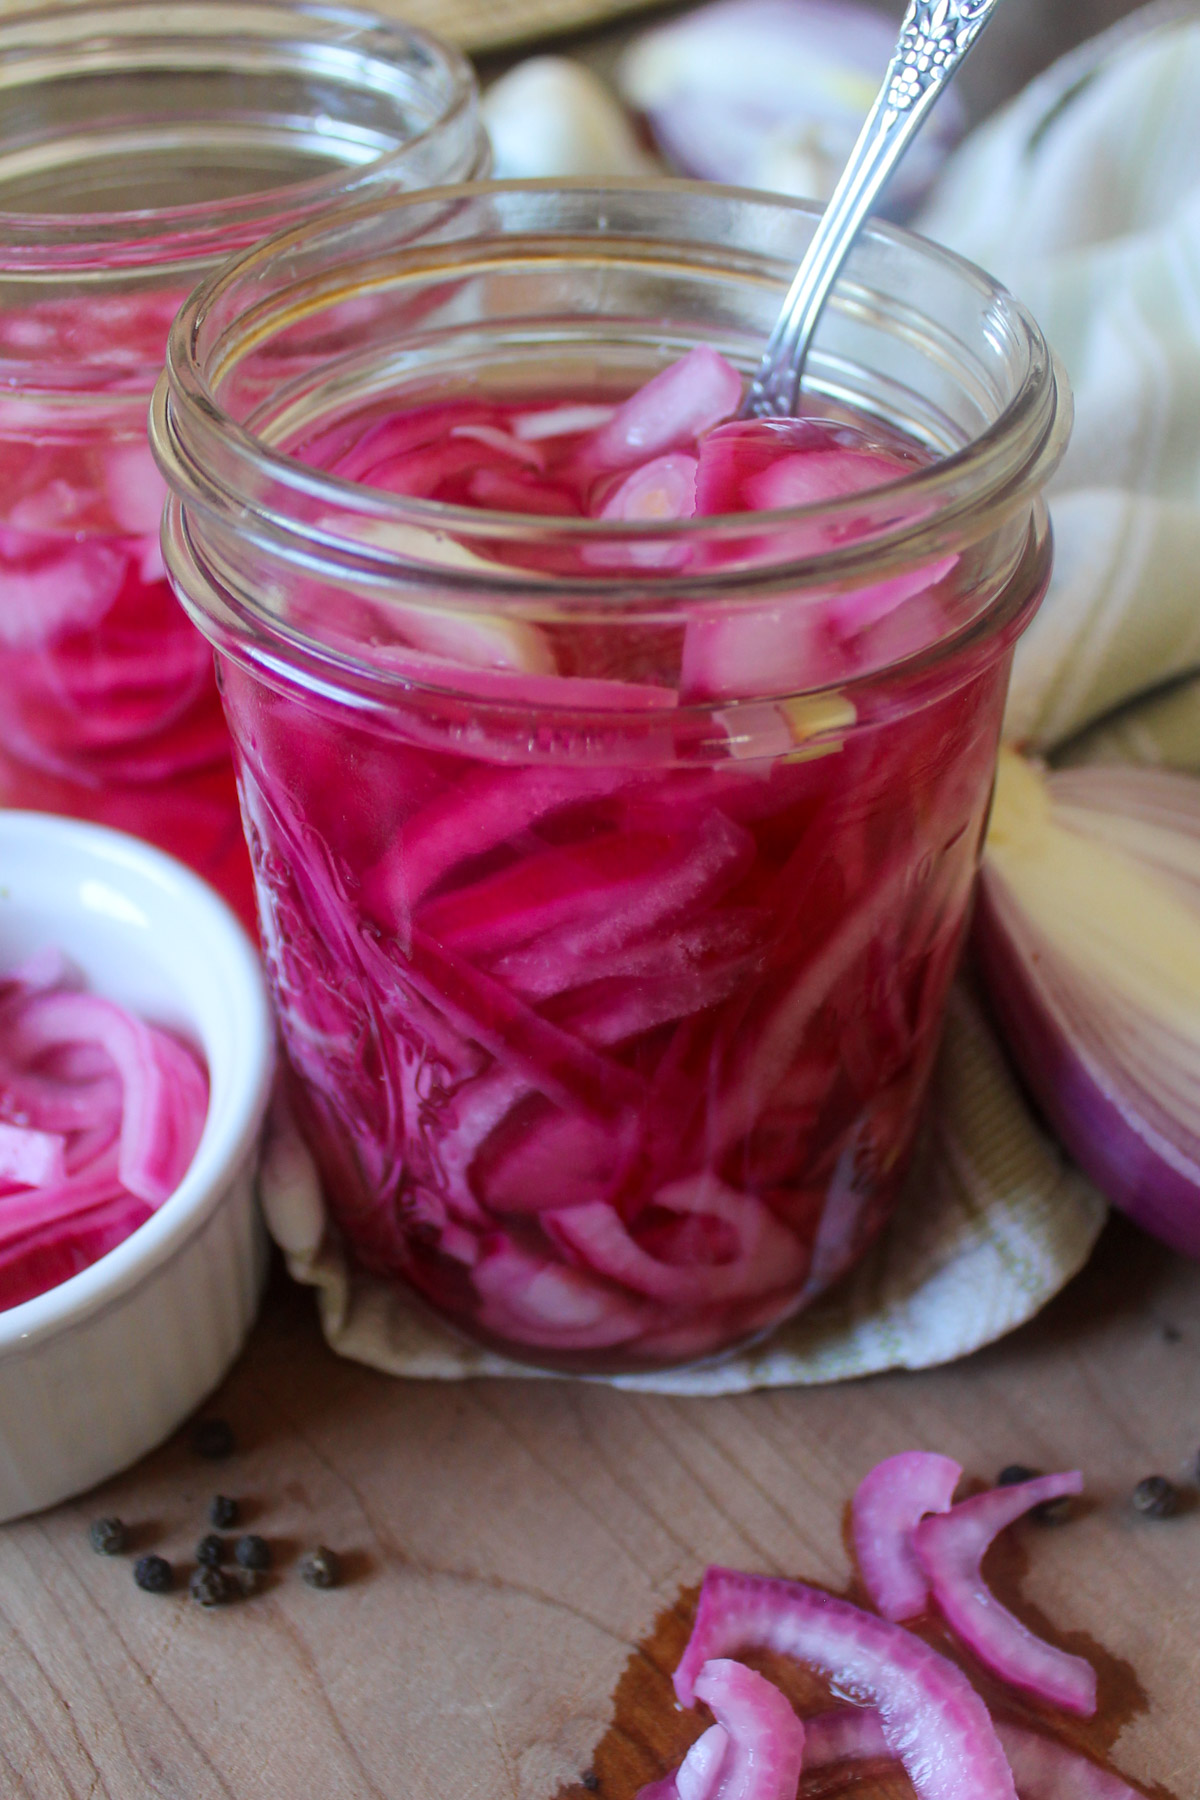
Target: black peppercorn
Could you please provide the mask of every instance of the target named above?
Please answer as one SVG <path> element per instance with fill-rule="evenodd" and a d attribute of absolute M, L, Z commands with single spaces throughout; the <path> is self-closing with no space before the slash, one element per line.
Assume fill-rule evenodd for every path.
<path fill-rule="evenodd" d="M 597 1792 L 599 1788 L 599 1779 L 593 1770 L 588 1770 L 581 1776 L 581 1784 L 588 1792 L 593 1793 Z"/>
<path fill-rule="evenodd" d="M 1017 1462 L 1002 1469 L 997 1478 L 997 1486 L 1002 1487 L 1019 1485 L 1036 1478 L 1038 1471 Z"/>
<path fill-rule="evenodd" d="M 197 1455 L 210 1460 L 218 1460 L 229 1456 L 235 1448 L 234 1434 L 228 1422 L 217 1418 L 207 1418 L 198 1422 L 192 1432 L 192 1447 Z"/>
<path fill-rule="evenodd" d="M 301 1579 L 309 1586 L 320 1589 L 332 1588 L 338 1583 L 340 1576 L 340 1566 L 336 1553 L 324 1546 L 319 1546 L 302 1557 L 299 1567 Z"/>
<path fill-rule="evenodd" d="M 1140 1481 L 1133 1490 L 1132 1501 L 1134 1509 L 1145 1517 L 1159 1519 L 1171 1517 L 1178 1510 L 1179 1498 L 1178 1490 L 1170 1480 L 1160 1475 L 1151 1475 Z"/>
<path fill-rule="evenodd" d="M 208 1533 L 198 1543 L 195 1550 L 195 1557 L 198 1565 L 217 1568 L 225 1559 L 227 1547 L 224 1539 L 214 1533 Z"/>
<path fill-rule="evenodd" d="M 213 1496 L 209 1506 L 209 1522 L 220 1530 L 230 1529 L 238 1520 L 239 1508 L 237 1500 L 220 1494 Z"/>
<path fill-rule="evenodd" d="M 234 1555 L 238 1564 L 247 1569 L 261 1571 L 268 1569 L 271 1563 L 271 1553 L 269 1545 L 261 1536 L 251 1534 L 240 1537 L 235 1544 Z"/>
<path fill-rule="evenodd" d="M 233 1572 L 237 1579 L 243 1597 L 251 1597 L 260 1592 L 263 1582 L 261 1573 L 254 1569 L 239 1568 Z"/>
<path fill-rule="evenodd" d="M 89 1527 L 89 1538 L 93 1550 L 99 1554 L 113 1556 L 121 1553 L 126 1549 L 128 1538 L 127 1530 L 121 1518 L 112 1516 L 95 1519 Z"/>
<path fill-rule="evenodd" d="M 173 1585 L 173 1571 L 169 1562 L 161 1556 L 150 1554 L 139 1558 L 133 1568 L 134 1579 L 139 1588 L 151 1593 L 162 1594 L 170 1591 Z"/>
<path fill-rule="evenodd" d="M 202 1606 L 207 1608 L 223 1604 L 232 1598 L 233 1590 L 227 1576 L 218 1568 L 201 1564 L 193 1573 L 189 1582 L 189 1591 L 193 1599 Z"/>

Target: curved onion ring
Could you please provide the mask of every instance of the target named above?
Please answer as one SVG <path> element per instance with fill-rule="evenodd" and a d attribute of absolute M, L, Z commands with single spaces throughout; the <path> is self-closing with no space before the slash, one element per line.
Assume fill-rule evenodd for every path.
<path fill-rule="evenodd" d="M 692 1705 L 699 1673 L 709 1659 L 756 1647 L 795 1657 L 824 1673 L 844 1690 L 876 1705 L 887 1745 L 903 1764 L 921 1800 L 1016 1800 L 1012 1776 L 986 1707 L 959 1669 L 902 1627 L 877 1618 L 844 1601 L 800 1583 L 711 1567 L 706 1573 L 692 1635 L 673 1679 L 680 1704 Z"/>
<path fill-rule="evenodd" d="M 911 1545 L 911 1533 L 925 1514 L 947 1512 L 962 1474 L 961 1466 L 946 1456 L 920 1451 L 907 1451 L 878 1463 L 861 1482 L 852 1501 L 852 1533 L 857 1562 L 871 1601 L 884 1617 L 897 1623 L 920 1615 L 928 1606 L 929 1583 Z"/>
<path fill-rule="evenodd" d="M 1141 1795 L 1121 1777 L 1106 1770 L 1070 1747 L 1018 1724 L 997 1720 L 995 1728 L 1012 1768 L 1019 1800 L 1141 1800 Z M 806 1721 L 804 1770 L 807 1775 L 843 1762 L 871 1761 L 890 1758 L 879 1715 L 871 1709 L 845 1709 L 828 1712 Z"/>
<path fill-rule="evenodd" d="M 993 1489 L 921 1521 L 911 1535 L 914 1551 L 929 1581 L 936 1602 L 947 1623 L 983 1663 L 1006 1682 L 1072 1712 L 1089 1717 L 1096 1709 L 1096 1675 L 1090 1663 L 1041 1640 L 997 1600 L 983 1579 L 982 1558 L 999 1531 L 1039 1504 L 1082 1491 L 1082 1475 L 1073 1472 L 1040 1477 L 1011 1487 Z"/>

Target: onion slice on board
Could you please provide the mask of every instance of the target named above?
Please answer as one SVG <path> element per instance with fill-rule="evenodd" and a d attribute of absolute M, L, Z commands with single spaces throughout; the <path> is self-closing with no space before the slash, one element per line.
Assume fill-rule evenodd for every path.
<path fill-rule="evenodd" d="M 1082 1476 L 1077 1472 L 1043 1476 L 1009 1487 L 992 1489 L 921 1521 L 912 1532 L 913 1549 L 927 1577 L 937 1606 L 955 1633 L 987 1667 L 1005 1681 L 1059 1707 L 1089 1717 L 1096 1709 L 1096 1676 L 1090 1663 L 1038 1638 L 996 1599 L 982 1576 L 982 1558 L 999 1532 L 1038 1504 L 1082 1492 Z"/>
<path fill-rule="evenodd" d="M 1138 1790 L 1067 1745 L 1018 1724 L 1002 1720 L 994 1722 L 996 1731 L 1011 1765 L 1019 1800 L 1141 1800 Z M 844 1762 L 874 1761 L 890 1757 L 879 1716 L 873 1709 L 836 1709 L 805 1721 L 804 1773 L 808 1775 Z"/>
<path fill-rule="evenodd" d="M 736 1661 L 716 1658 L 704 1665 L 695 1681 L 695 1697 L 709 1706 L 718 1722 L 693 1744 L 676 1774 L 641 1790 L 637 1800 L 794 1800 L 804 1753 L 805 1727 L 775 1684 Z"/>
<path fill-rule="evenodd" d="M 847 1602 L 797 1582 L 710 1567 L 705 1576 L 693 1631 L 673 1679 L 680 1704 L 692 1705 L 698 1676 L 706 1661 L 751 1649 L 766 1649 L 794 1657 L 827 1675 L 841 1690 L 877 1707 L 888 1748 L 903 1764 L 921 1800 L 1016 1800 L 1010 1769 L 984 1703 L 958 1668 L 901 1626 L 876 1618 Z"/>
<path fill-rule="evenodd" d="M 714 1724 L 693 1743 L 679 1768 L 661 1779 L 645 1786 L 638 1791 L 635 1800 L 710 1800 L 728 1741 L 728 1735 L 720 1724 Z"/>
<path fill-rule="evenodd" d="M 852 1502 L 852 1531 L 856 1560 L 872 1603 L 884 1617 L 897 1623 L 921 1615 L 929 1603 L 929 1582 L 911 1544 L 911 1532 L 926 1514 L 947 1512 L 962 1474 L 961 1466 L 946 1456 L 922 1451 L 907 1451 L 888 1458 L 872 1468 L 857 1489 Z"/>

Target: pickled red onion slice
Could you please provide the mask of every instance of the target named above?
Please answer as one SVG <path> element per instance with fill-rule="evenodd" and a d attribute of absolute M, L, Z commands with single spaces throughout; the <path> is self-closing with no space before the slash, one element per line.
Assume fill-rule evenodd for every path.
<path fill-rule="evenodd" d="M 617 409 L 615 405 L 604 403 L 572 403 L 568 402 L 517 414 L 510 420 L 513 436 L 528 443 L 593 431 L 610 421 Z"/>
<path fill-rule="evenodd" d="M 138 1198 L 155 1207 L 173 1192 L 191 1159 L 207 1105 L 207 1084 L 193 1055 L 173 1039 L 98 996 L 79 993 L 55 993 L 34 998 L 10 1024 L 10 1042 L 27 1061 L 35 1061 L 49 1051 L 88 1041 L 99 1045 L 114 1062 L 123 1086 L 118 1174 L 122 1185 Z"/>
<path fill-rule="evenodd" d="M 207 1077 L 194 1052 L 169 1033 L 136 1018 L 106 999 L 72 990 L 66 960 L 57 955 L 37 957 L 0 983 L 0 1307 L 12 1307 L 77 1273 L 121 1242 L 179 1185 L 199 1141 L 208 1105 Z"/>
<path fill-rule="evenodd" d="M 102 543 L 47 539 L 34 556 L 29 556 L 27 534 L 0 529 L 0 645 L 16 650 L 37 651 L 59 633 L 91 631 L 105 618 L 117 597 L 125 576 L 125 562 L 119 550 Z"/>
<path fill-rule="evenodd" d="M 701 819 L 693 838 L 680 842 L 680 833 L 610 832 L 593 840 L 533 854 L 480 882 L 456 887 L 418 912 L 423 930 L 462 954 L 502 956 L 554 930 L 564 949 L 581 943 L 591 953 L 621 948 L 640 933 L 731 886 L 753 861 L 754 844 L 749 834 L 714 810 Z"/>
<path fill-rule="evenodd" d="M 600 515 L 605 520 L 633 523 L 652 523 L 693 517 L 696 504 L 697 458 L 688 455 L 676 453 L 652 459 L 639 465 L 604 502 Z"/>
<path fill-rule="evenodd" d="M 893 1760 L 878 1712 L 865 1707 L 835 1709 L 805 1720 L 804 1773 L 809 1774 L 845 1761 Z"/>
<path fill-rule="evenodd" d="M 481 1303 L 479 1319 L 483 1328 L 501 1337 L 535 1347 L 566 1352 L 595 1349 L 623 1343 L 637 1336 L 651 1320 L 635 1302 L 582 1271 L 568 1268 L 521 1249 L 499 1233 L 471 1272 Z"/>
<path fill-rule="evenodd" d="M 385 923 L 403 929 L 415 904 L 448 877 L 461 864 L 482 855 L 559 811 L 616 791 L 632 779 L 629 772 L 617 769 L 574 769 L 535 765 L 518 769 L 481 767 L 435 798 L 406 822 L 395 846 L 364 878 L 364 897 Z"/>
<path fill-rule="evenodd" d="M 700 345 L 653 377 L 617 408 L 611 419 L 589 435 L 579 449 L 580 465 L 597 474 L 639 466 L 670 451 L 688 448 L 698 437 L 732 415 L 742 399 L 742 380 L 732 365 L 708 346 Z"/>
<path fill-rule="evenodd" d="M 793 1656 L 825 1674 L 843 1691 L 877 1707 L 887 1745 L 905 1768 L 921 1800 L 1016 1800 L 1011 1772 L 985 1705 L 960 1670 L 905 1629 L 804 1584 L 713 1567 L 706 1572 L 692 1634 L 673 1680 L 680 1704 L 693 1704 L 697 1674 L 708 1660 L 753 1648 Z"/>
<path fill-rule="evenodd" d="M 1017 1724 L 999 1720 L 995 1728 L 1011 1764 L 1020 1800 L 1140 1800 L 1139 1793 L 1121 1777 L 1104 1769 L 1067 1745 Z"/>
<path fill-rule="evenodd" d="M 1018 1724 L 998 1719 L 994 1727 L 1010 1764 L 1019 1800 L 1140 1800 L 1140 1795 L 1122 1777 L 1106 1770 L 1071 1747 Z M 811 1774 L 842 1762 L 872 1761 L 891 1757 L 879 1717 L 873 1709 L 842 1708 L 805 1720 L 804 1773 Z"/>
<path fill-rule="evenodd" d="M 984 1580 L 981 1567 L 983 1556 L 999 1532 L 1031 1509 L 1047 1501 L 1081 1493 L 1083 1483 L 1079 1471 L 1044 1476 L 1009 1487 L 993 1489 L 953 1506 L 948 1512 L 927 1517 L 915 1526 L 911 1541 L 939 1609 L 952 1629 L 983 1663 L 1006 1682 L 1072 1712 L 1089 1717 L 1096 1709 L 1096 1675 L 1090 1663 L 1041 1640 L 996 1599 Z"/>
<path fill-rule="evenodd" d="M 730 1189 L 709 1173 L 683 1179 L 657 1191 L 652 1205 L 667 1212 L 713 1220 L 730 1231 L 735 1251 L 728 1261 L 677 1264 L 661 1260 L 644 1249 L 613 1207 L 601 1201 L 540 1215 L 548 1233 L 594 1271 L 635 1292 L 677 1306 L 698 1306 L 755 1296 L 797 1284 L 803 1277 L 808 1257 L 799 1242 L 759 1198 Z"/>
<path fill-rule="evenodd" d="M 695 1682 L 696 1697 L 709 1706 L 728 1737 L 716 1784 L 710 1789 L 712 1800 L 793 1800 L 802 1764 L 805 1729 L 786 1699 L 772 1683 L 734 1660 L 714 1659 L 705 1664 Z"/>
<path fill-rule="evenodd" d="M 39 1130 L 25 1125 L 0 1122 L 0 1182 L 11 1182 L 19 1186 L 36 1187 L 47 1186 L 63 1179 L 65 1175 L 65 1138 L 60 1134 Z"/>
<path fill-rule="evenodd" d="M 728 1742 L 728 1734 L 720 1724 L 714 1724 L 693 1743 L 680 1767 L 671 1774 L 640 1789 L 634 1800 L 711 1800 Z"/>
<path fill-rule="evenodd" d="M 643 1790 L 637 1800 L 654 1800 L 656 1791 L 675 1800 L 794 1800 L 803 1757 L 805 1728 L 784 1696 L 771 1682 L 736 1661 L 715 1658 L 704 1665 L 695 1682 L 696 1697 L 711 1708 L 717 1723 L 692 1746 L 673 1778 Z"/>
<path fill-rule="evenodd" d="M 919 1616 L 928 1605 L 929 1583 L 911 1545 L 911 1532 L 925 1514 L 947 1512 L 962 1474 L 961 1466 L 946 1456 L 919 1451 L 902 1452 L 876 1465 L 861 1482 L 852 1501 L 852 1529 L 856 1560 L 872 1603 L 885 1618 L 899 1622 Z"/>

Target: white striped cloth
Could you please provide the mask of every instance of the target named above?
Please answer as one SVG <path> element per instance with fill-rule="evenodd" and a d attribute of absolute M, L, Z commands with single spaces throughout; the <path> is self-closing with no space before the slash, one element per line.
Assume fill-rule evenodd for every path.
<path fill-rule="evenodd" d="M 1018 651 L 1006 730 L 1015 742 L 1071 759 L 1118 757 L 1200 766 L 1200 3 L 1153 6 L 1064 58 L 966 142 L 951 160 L 920 227 L 992 271 L 1029 304 L 1065 364 L 1075 392 L 1077 429 L 1051 494 L 1058 558 L 1049 598 Z M 966 1354 L 1030 1318 L 1085 1261 L 1105 1218 L 1104 1203 L 1035 1124 L 970 994 L 960 986 L 951 1003 L 928 1140 L 894 1224 L 861 1268 L 828 1297 L 761 1346 L 715 1367 L 626 1380 L 621 1385 L 699 1394 L 831 1381 L 897 1367 L 924 1367 Z M 463 1344 L 387 1287 L 353 1273 L 326 1227 L 316 1177 L 294 1135 L 280 1136 L 267 1158 L 263 1188 L 269 1219 L 296 1277 L 316 1287 L 326 1336 L 338 1351 L 396 1374 L 432 1378 L 535 1373 Z M 1112 720 L 1105 715 L 1149 692 L 1152 697 Z"/>
<path fill-rule="evenodd" d="M 1047 603 L 1018 648 L 1008 715 L 1009 738 L 1042 751 L 1051 750 L 1123 702 L 1200 666 L 1200 5 L 1150 6 L 1061 60 L 971 138 L 953 157 L 919 227 L 989 270 L 1028 304 L 1066 367 L 1075 394 L 1075 434 L 1051 490 L 1057 565 Z"/>

